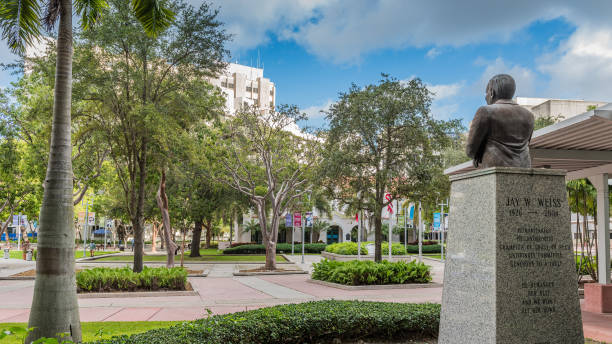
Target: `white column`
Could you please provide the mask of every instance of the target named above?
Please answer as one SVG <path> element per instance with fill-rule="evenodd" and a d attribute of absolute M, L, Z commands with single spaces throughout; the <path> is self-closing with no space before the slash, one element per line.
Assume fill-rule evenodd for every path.
<path fill-rule="evenodd" d="M 588 178 L 590 180 L 597 190 L 597 232 L 598 250 L 597 254 L 598 264 L 598 282 L 601 284 L 610 284 L 610 271 L 610 220 L 609 201 L 608 178 L 608 174 L 604 173 Z"/>

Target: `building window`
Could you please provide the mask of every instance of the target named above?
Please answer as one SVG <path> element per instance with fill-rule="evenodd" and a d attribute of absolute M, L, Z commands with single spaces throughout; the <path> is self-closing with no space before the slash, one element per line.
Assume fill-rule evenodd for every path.
<path fill-rule="evenodd" d="M 274 107 L 274 102 L 270 102 L 270 108 L 273 109 Z"/>
<path fill-rule="evenodd" d="M 274 90 L 272 89 L 270 89 L 270 96 L 274 96 Z"/>
<path fill-rule="evenodd" d="M 258 93 L 258 88 L 253 88 L 253 92 L 256 93 Z"/>
<path fill-rule="evenodd" d="M 246 89 L 247 92 L 252 92 L 252 87 L 251 86 L 247 86 Z"/>

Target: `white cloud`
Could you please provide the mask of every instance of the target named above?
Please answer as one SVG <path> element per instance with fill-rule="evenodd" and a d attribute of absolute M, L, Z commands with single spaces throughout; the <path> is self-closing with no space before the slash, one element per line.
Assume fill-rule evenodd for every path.
<path fill-rule="evenodd" d="M 444 105 L 434 102 L 431 107 L 430 111 L 434 118 L 440 120 L 447 120 L 459 117 L 458 116 L 459 104 L 455 103 L 445 104 Z"/>
<path fill-rule="evenodd" d="M 484 97 L 486 90 L 486 86 L 491 77 L 498 74 L 508 74 L 512 76 L 516 83 L 516 91 L 515 96 L 533 96 L 535 91 L 536 77 L 533 71 L 528 68 L 518 65 L 511 65 L 507 63 L 500 57 L 499 57 L 493 61 L 485 61 L 480 59 L 475 62 L 478 64 L 482 64 L 486 66 L 478 81 L 472 85 L 472 90 L 473 94 L 480 94 Z"/>
<path fill-rule="evenodd" d="M 324 118 L 325 114 L 321 112 L 323 111 L 327 111 L 334 102 L 330 99 L 328 99 L 324 104 L 316 105 L 315 105 L 302 109 L 302 112 L 306 113 L 308 117 L 309 120 Z"/>
<path fill-rule="evenodd" d="M 458 82 L 451 84 L 429 85 L 427 87 L 434 95 L 434 99 L 438 101 L 444 99 L 456 96 L 459 92 L 464 86 L 464 82 Z"/>
<path fill-rule="evenodd" d="M 559 46 L 558 50 L 548 55 L 543 56 L 539 61 L 538 69 L 550 77 L 550 82 L 546 93 L 554 97 L 581 98 L 588 100 L 597 100 L 612 101 L 612 94 L 610 90 L 610 80 L 612 80 L 612 30 L 608 28 L 593 28 L 589 26 L 580 28 L 566 41 Z"/>
<path fill-rule="evenodd" d="M 436 57 L 441 54 L 441 50 L 434 47 L 435 48 L 431 48 L 426 54 L 426 57 L 432 59 Z"/>

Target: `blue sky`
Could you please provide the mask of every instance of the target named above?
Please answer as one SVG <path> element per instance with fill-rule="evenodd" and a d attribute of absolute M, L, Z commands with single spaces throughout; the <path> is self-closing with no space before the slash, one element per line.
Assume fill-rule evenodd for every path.
<path fill-rule="evenodd" d="M 234 38 L 229 44 L 233 62 L 256 65 L 259 55 L 265 67 L 264 75 L 277 84 L 277 103 L 297 104 L 311 116 L 310 126 L 320 127 L 326 125 L 318 110 L 324 109 L 354 82 L 359 85 L 378 82 L 381 73 L 387 73 L 399 79 L 421 78 L 437 95 L 432 107 L 433 116 L 440 119 L 459 118 L 467 125 L 478 107 L 484 104 L 484 89 L 488 79 L 496 73 L 509 73 L 517 80 L 517 96 L 563 98 L 612 101 L 610 82 L 612 78 L 612 24 L 606 16 L 612 12 L 612 1 L 601 0 L 597 1 L 543 0 L 536 1 L 516 0 L 510 5 L 501 6 L 492 1 L 476 0 L 430 2 L 403 0 L 260 0 L 213 0 L 212 6 L 220 9 L 219 17 Z M 10 61 L 12 57 L 2 42 L 0 48 L 0 62 Z M 0 71 L 0 88 L 15 78 Z M 198 7 L 202 0 L 188 0 Z"/>

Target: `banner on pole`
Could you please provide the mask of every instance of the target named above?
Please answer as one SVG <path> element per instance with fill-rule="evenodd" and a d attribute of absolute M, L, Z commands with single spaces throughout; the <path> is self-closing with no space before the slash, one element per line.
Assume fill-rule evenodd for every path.
<path fill-rule="evenodd" d="M 437 212 L 433 214 L 433 226 L 435 230 L 440 230 L 441 220 L 441 214 L 438 212 Z"/>
<path fill-rule="evenodd" d="M 285 217 L 285 226 L 288 227 L 292 227 L 292 214 L 288 213 L 287 213 Z"/>
<path fill-rule="evenodd" d="M 88 225 L 90 226 L 94 226 L 95 224 L 95 212 L 89 212 L 88 215 Z"/>
<path fill-rule="evenodd" d="M 410 220 L 413 220 L 414 218 L 414 212 L 415 208 L 414 205 L 410 207 L 409 216 Z"/>
<path fill-rule="evenodd" d="M 293 214 L 293 223 L 294 227 L 300 227 L 302 226 L 302 222 L 301 213 L 297 212 Z"/>
<path fill-rule="evenodd" d="M 405 224 L 405 216 L 403 215 L 399 215 L 398 218 L 398 223 L 400 226 L 404 226 Z"/>
<path fill-rule="evenodd" d="M 313 213 L 311 212 L 306 212 L 305 215 L 305 227 L 312 227 L 313 225 Z"/>
<path fill-rule="evenodd" d="M 80 224 L 84 224 L 85 222 L 85 212 L 79 212 L 78 215 L 78 223 Z"/>

